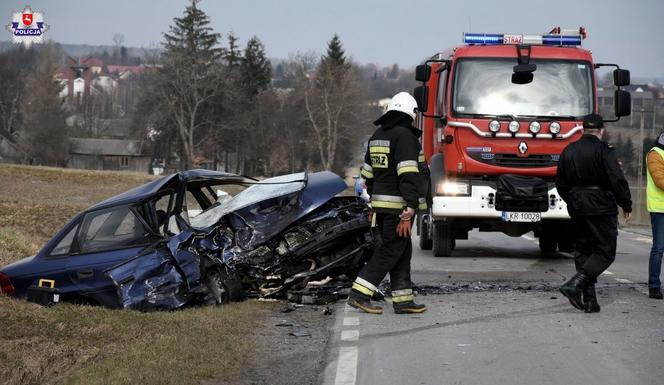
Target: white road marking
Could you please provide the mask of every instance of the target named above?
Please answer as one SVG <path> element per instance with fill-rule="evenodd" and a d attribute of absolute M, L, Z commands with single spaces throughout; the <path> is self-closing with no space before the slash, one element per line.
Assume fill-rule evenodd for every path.
<path fill-rule="evenodd" d="M 345 317 L 343 321 L 343 325 L 346 326 L 359 326 L 360 322 L 358 317 Z"/>
<path fill-rule="evenodd" d="M 638 241 L 646 243 L 652 244 L 652 238 L 646 237 L 636 237 L 635 240 Z"/>
<path fill-rule="evenodd" d="M 335 385 L 355 385 L 357 372 L 358 350 L 357 346 L 351 347 L 341 347 L 338 360 L 335 381 Z"/>
<path fill-rule="evenodd" d="M 351 311 L 351 307 L 347 302 L 344 307 L 344 313 L 347 313 Z"/>
<path fill-rule="evenodd" d="M 603 272 L 602 275 L 613 275 L 615 274 L 607 270 Z"/>
<path fill-rule="evenodd" d="M 616 278 L 614 279 L 620 283 L 628 284 L 632 284 L 633 282 L 627 279 L 620 278 Z"/>
<path fill-rule="evenodd" d="M 359 338 L 359 331 L 357 330 L 343 330 L 341 333 L 341 340 L 344 341 L 357 341 Z"/>

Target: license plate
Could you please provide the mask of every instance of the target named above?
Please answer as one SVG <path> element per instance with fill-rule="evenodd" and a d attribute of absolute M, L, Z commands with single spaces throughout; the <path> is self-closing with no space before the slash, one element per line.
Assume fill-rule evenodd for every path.
<path fill-rule="evenodd" d="M 537 212 L 502 212 L 502 220 L 509 222 L 537 222 L 541 220 L 541 213 Z"/>

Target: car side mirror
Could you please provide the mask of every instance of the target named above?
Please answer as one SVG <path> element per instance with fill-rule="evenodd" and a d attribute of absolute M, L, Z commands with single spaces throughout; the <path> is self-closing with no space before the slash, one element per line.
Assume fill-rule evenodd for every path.
<path fill-rule="evenodd" d="M 422 64 L 424 65 L 420 65 L 416 66 L 415 77 L 416 80 L 422 82 L 426 82 L 430 79 L 431 71 L 431 67 L 426 64 Z"/>
<path fill-rule="evenodd" d="M 628 70 L 621 69 L 617 69 L 613 71 L 614 85 L 618 87 L 622 87 L 625 86 L 630 85 L 630 71 Z"/>
<path fill-rule="evenodd" d="M 419 86 L 414 89 L 414 97 L 417 103 L 418 111 L 421 112 L 426 112 L 428 107 L 428 98 L 429 86 Z"/>
<path fill-rule="evenodd" d="M 614 101 L 615 115 L 616 117 L 629 116 L 631 113 L 631 95 L 629 92 L 622 90 L 616 90 L 614 94 Z"/>

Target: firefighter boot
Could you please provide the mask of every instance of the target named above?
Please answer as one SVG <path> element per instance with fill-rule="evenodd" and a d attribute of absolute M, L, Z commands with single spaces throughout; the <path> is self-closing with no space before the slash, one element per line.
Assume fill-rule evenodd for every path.
<path fill-rule="evenodd" d="M 560 287 L 560 291 L 570 302 L 574 307 L 580 310 L 585 310 L 583 305 L 582 296 L 584 288 L 590 284 L 590 278 L 584 273 L 577 273 L 568 281 Z"/>
<path fill-rule="evenodd" d="M 426 305 L 422 304 L 418 304 L 413 301 L 406 302 L 401 302 L 393 303 L 394 312 L 397 314 L 411 314 L 422 313 L 427 310 Z"/>
<path fill-rule="evenodd" d="M 354 289 L 351 289 L 347 302 L 349 305 L 366 313 L 373 314 L 383 314 L 383 309 L 379 306 L 371 304 L 371 296 L 366 295 Z"/>
<path fill-rule="evenodd" d="M 593 285 L 588 285 L 583 291 L 583 300 L 585 308 L 585 313 L 591 313 L 600 312 L 600 306 L 598 303 L 596 295 L 595 286 Z"/>

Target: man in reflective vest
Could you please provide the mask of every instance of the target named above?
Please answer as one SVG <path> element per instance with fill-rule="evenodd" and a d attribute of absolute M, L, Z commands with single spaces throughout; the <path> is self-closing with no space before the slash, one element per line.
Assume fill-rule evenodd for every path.
<path fill-rule="evenodd" d="M 425 305 L 415 303 L 410 276 L 410 266 L 412 251 L 411 236 L 412 220 L 418 208 L 426 209 L 426 201 L 422 195 L 424 183 L 418 162 L 421 151 L 421 147 L 418 139 L 422 132 L 411 125 L 415 119 L 416 101 L 409 93 L 401 92 L 392 98 L 385 114 L 373 123 L 380 126 L 370 138 L 361 174 L 365 178 L 373 212 L 372 223 L 377 229 L 380 236 L 372 257 L 360 272 L 352 287 L 348 301 L 349 305 L 367 313 L 380 314 L 384 310 L 379 306 L 371 303 L 371 299 L 378 286 L 389 271 L 391 282 L 391 295 L 394 311 L 399 314 L 404 313 L 420 313 L 426 311 Z"/>
<path fill-rule="evenodd" d="M 651 219 L 653 242 L 649 260 L 649 276 L 648 280 L 649 292 L 649 297 L 655 299 L 663 299 L 660 277 L 662 260 L 662 256 L 664 252 L 664 133 L 661 133 L 654 145 L 650 150 L 647 156 L 647 208 L 650 213 Z"/>
<path fill-rule="evenodd" d="M 556 189 L 567 204 L 568 210 L 573 222 L 576 235 L 575 265 L 577 273 L 559 289 L 574 307 L 589 313 L 601 311 L 595 293 L 596 278 L 609 267 L 615 259 L 618 229 L 617 214 L 617 205 L 622 207 L 624 218 L 628 222 L 633 208 L 628 184 L 619 165 L 613 147 L 600 140 L 604 132 L 603 120 L 599 115 L 593 114 L 585 117 L 583 123 L 584 133 L 581 139 L 568 145 L 561 154 L 558 164 L 556 179 Z"/>

